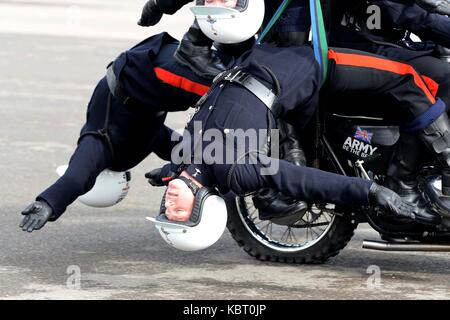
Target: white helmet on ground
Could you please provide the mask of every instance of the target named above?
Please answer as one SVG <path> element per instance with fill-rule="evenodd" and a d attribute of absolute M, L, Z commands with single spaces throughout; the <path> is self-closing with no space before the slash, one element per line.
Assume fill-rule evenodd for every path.
<path fill-rule="evenodd" d="M 171 246 L 179 250 L 186 251 L 197 251 L 205 249 L 211 246 L 217 242 L 225 231 L 227 220 L 227 208 L 225 202 L 214 189 L 210 188 L 198 188 L 194 191 L 195 200 L 194 207 L 190 219 L 186 222 L 176 222 L 168 220 L 165 214 L 165 194 L 161 205 L 160 214 L 155 218 L 147 218 L 153 222 L 164 240 Z M 177 178 L 182 180 L 191 188 L 188 178 L 182 177 Z"/>
<path fill-rule="evenodd" d="M 262 24 L 264 19 L 265 9 L 264 0 L 237 0 L 234 8 L 227 7 L 226 5 L 221 6 L 217 5 L 205 5 L 205 0 L 197 0 L 196 5 L 191 8 L 203 33 L 211 39 L 219 43 L 228 44 L 244 42 L 254 36 L 258 31 Z"/>
<path fill-rule="evenodd" d="M 130 172 L 116 172 L 106 169 L 100 173 L 96 180 L 94 187 L 88 192 L 77 199 L 84 204 L 91 207 L 100 208 L 111 207 L 122 201 L 126 196 L 130 188 L 130 184 L 131 176 Z M 61 176 L 66 172 L 68 165 L 64 165 L 57 168 L 58 175 Z"/>

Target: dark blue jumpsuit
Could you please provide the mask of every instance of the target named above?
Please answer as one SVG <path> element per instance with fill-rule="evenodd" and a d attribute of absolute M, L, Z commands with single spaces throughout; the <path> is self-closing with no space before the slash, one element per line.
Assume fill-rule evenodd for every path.
<path fill-rule="evenodd" d="M 81 131 L 77 148 L 71 158 L 66 173 L 50 187 L 38 196 L 36 200 L 45 200 L 52 208 L 58 218 L 72 202 L 92 188 L 99 173 L 108 168 L 114 171 L 125 171 L 131 169 L 147 157 L 151 152 L 155 152 L 160 158 L 170 161 L 172 147 L 176 142 L 171 141 L 172 130 L 164 125 L 167 112 L 187 110 L 209 89 L 209 81 L 200 78 L 191 72 L 191 70 L 177 64 L 173 58 L 173 54 L 179 43 L 165 32 L 147 39 L 120 55 L 114 62 L 114 72 L 128 95 L 134 99 L 133 105 L 112 96 L 105 77 L 99 82 L 88 105 L 86 122 Z M 98 130 L 105 129 L 105 122 L 107 122 L 106 131 L 109 140 L 104 136 L 97 134 Z M 107 115 L 108 99 L 110 99 L 109 121 L 106 121 Z"/>
<path fill-rule="evenodd" d="M 297 166 L 285 161 L 271 158 L 262 153 L 257 156 L 259 150 L 251 150 L 251 145 L 246 143 L 244 152 L 237 146 L 226 144 L 227 139 L 235 140 L 231 130 L 241 129 L 245 131 L 249 129 L 264 130 L 276 127 L 268 121 L 272 112 L 254 95 L 246 89 L 233 83 L 228 83 L 223 86 L 217 86 L 189 124 L 187 132 L 193 137 L 196 122 L 201 122 L 203 135 L 209 129 L 218 129 L 224 136 L 222 148 L 223 159 L 216 159 L 214 155 L 203 152 L 210 144 L 207 139 L 197 140 L 195 144 L 191 145 L 190 162 L 185 164 L 184 169 L 206 186 L 217 186 L 223 194 L 231 191 L 239 195 L 247 194 L 263 188 L 275 189 L 288 196 L 308 201 L 329 202 L 340 204 L 367 204 L 371 181 L 337 175 L 311 168 Z M 330 50 L 330 67 L 328 79 L 322 91 L 330 97 L 342 95 L 364 102 L 360 97 L 371 99 L 377 95 L 392 101 L 392 108 L 383 108 L 376 111 L 385 116 L 396 109 L 405 116 L 398 120 L 404 129 L 418 132 L 427 126 L 446 110 L 444 104 L 435 100 L 412 68 L 406 73 L 399 73 L 395 62 L 349 50 Z M 277 107 L 280 117 L 294 126 L 302 128 L 310 121 L 318 106 L 321 78 L 320 68 L 316 62 L 312 48 L 308 46 L 280 48 L 266 44 L 256 47 L 241 58 L 239 65 L 262 82 L 267 87 L 276 91 L 273 79 L 261 66 L 267 66 L 278 79 L 281 86 Z M 263 168 L 280 168 L 271 175 L 261 175 Z M 226 160 L 230 152 L 235 160 L 241 157 L 246 161 L 230 163 Z M 355 77 L 348 77 L 348 73 L 352 73 Z M 384 66 L 385 70 L 379 70 L 380 66 Z M 188 139 L 183 139 L 183 143 L 187 143 Z"/>

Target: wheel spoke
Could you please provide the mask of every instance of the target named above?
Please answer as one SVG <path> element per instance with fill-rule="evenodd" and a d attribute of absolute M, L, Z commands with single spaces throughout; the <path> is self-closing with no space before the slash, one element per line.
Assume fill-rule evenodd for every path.
<path fill-rule="evenodd" d="M 292 231 L 290 231 L 292 235 L 293 244 L 294 243 L 298 243 L 297 239 L 294 232 L 293 232 L 292 228 L 288 228 Z"/>
<path fill-rule="evenodd" d="M 312 228 L 310 229 L 312 233 L 314 233 L 317 237 L 316 238 L 320 237 L 320 232 L 319 234 L 316 230 L 315 232 L 315 228 Z"/>
<path fill-rule="evenodd" d="M 267 234 L 270 227 L 272 223 L 268 222 L 265 226 L 263 230 L 266 230 L 266 234 Z"/>
<path fill-rule="evenodd" d="M 255 218 L 255 220 L 258 216 L 258 214 L 256 214 L 258 211 L 255 207 L 254 210 L 253 209 L 249 215 L 250 216 Z"/>
<path fill-rule="evenodd" d="M 285 235 L 287 235 L 289 231 L 289 228 L 287 228 L 284 232 L 281 238 L 281 241 L 283 241 Z M 287 239 L 286 240 L 287 242 Z"/>

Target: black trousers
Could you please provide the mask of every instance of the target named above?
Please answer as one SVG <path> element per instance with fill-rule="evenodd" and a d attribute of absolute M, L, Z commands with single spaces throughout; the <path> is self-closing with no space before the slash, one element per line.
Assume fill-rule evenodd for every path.
<path fill-rule="evenodd" d="M 104 170 L 108 168 L 114 171 L 125 171 L 131 169 L 147 157 L 150 153 L 154 152 L 164 160 L 170 161 L 172 146 L 176 143 L 171 141 L 172 130 L 164 125 L 166 113 L 158 114 L 150 109 L 132 107 L 124 105 L 112 98 L 107 130 L 111 143 L 111 147 L 104 137 L 93 133 L 104 128 L 107 114 L 107 103 L 110 92 L 106 80 L 102 79 L 98 84 L 88 106 L 86 122 L 81 131 L 81 136 L 76 149 L 71 157 L 68 168 L 64 175 L 37 197 L 37 200 L 45 200 L 52 208 L 56 216 L 62 215 L 68 206 L 80 196 L 86 193 L 94 186 L 97 176 Z M 93 134 L 84 134 L 91 131 Z"/>
<path fill-rule="evenodd" d="M 387 58 L 402 62 L 407 63 L 414 67 L 419 74 L 433 80 L 438 86 L 437 96 L 448 106 L 450 106 L 450 65 L 449 63 L 431 55 L 431 52 L 417 52 L 406 49 L 381 46 L 378 46 L 374 52 L 376 54 L 381 55 Z"/>
<path fill-rule="evenodd" d="M 323 102 L 330 108 L 334 110 L 354 114 L 385 118 L 389 122 L 394 125 L 401 125 L 406 130 L 411 126 L 415 127 L 417 132 L 433 122 L 435 118 L 441 114 L 445 104 L 437 99 L 432 89 L 429 85 L 413 67 L 405 63 L 392 60 L 377 55 L 349 49 L 333 49 L 329 51 L 330 70 L 329 79 L 322 91 Z"/>

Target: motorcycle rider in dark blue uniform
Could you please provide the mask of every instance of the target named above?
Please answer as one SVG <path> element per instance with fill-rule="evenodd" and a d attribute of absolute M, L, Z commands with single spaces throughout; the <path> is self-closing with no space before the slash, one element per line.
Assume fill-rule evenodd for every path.
<path fill-rule="evenodd" d="M 372 0 L 366 1 L 350 0 L 334 1 L 330 0 L 328 11 L 330 15 L 330 42 L 333 46 L 350 48 L 367 51 L 387 57 L 394 60 L 405 62 L 413 66 L 427 83 L 448 106 L 450 102 L 450 63 L 432 55 L 438 51 L 442 54 L 449 50 L 443 47 L 450 48 L 450 17 L 443 15 L 450 13 L 450 2 L 433 0 L 416 1 L 412 0 Z M 422 145 L 407 135 L 403 135 L 389 169 L 386 185 L 410 201 L 415 202 L 423 202 L 416 177 L 425 159 Z M 437 194 L 430 189 L 431 197 L 437 201 L 442 210 L 450 210 L 450 173 L 446 168 L 443 172 L 443 194 Z M 422 42 L 416 43 L 409 38 L 411 32 L 421 37 Z"/>
<path fill-rule="evenodd" d="M 214 43 L 217 51 L 212 49 L 213 41 L 205 35 L 200 29 L 197 21 L 195 19 L 194 23 L 181 40 L 180 45 L 175 54 L 175 58 L 179 62 L 191 68 L 198 74 L 211 78 L 215 77 L 217 74 L 224 70 L 224 66 L 231 63 L 223 60 L 223 54 L 227 58 L 231 56 L 236 57 L 252 47 L 255 42 L 254 37 L 237 44 L 228 44 Z M 163 14 L 173 14 L 186 4 L 192 2 L 188 0 L 149 0 L 144 7 L 138 24 L 142 26 L 149 26 L 157 24 L 160 20 Z M 306 208 L 306 203 L 297 201 L 268 190 L 262 190 L 259 209 L 262 211 L 270 210 L 275 217 L 285 212 L 304 211 Z M 283 121 L 279 121 L 279 126 L 282 136 L 281 151 L 283 158 L 297 165 L 306 165 L 306 158 L 297 138 L 298 134 L 293 127 Z M 246 7 L 246 1 L 240 0 L 230 0 L 226 1 L 220 0 L 196 0 L 197 5 L 209 4 L 208 5 L 223 4 L 236 7 Z M 277 28 L 277 33 L 283 38 L 283 42 L 279 41 L 278 45 L 289 45 L 290 33 Z M 266 1 L 266 12 L 270 12 L 272 9 Z M 147 176 L 151 178 L 155 174 L 150 172 Z M 267 13 L 265 19 L 268 20 L 269 16 Z"/>

